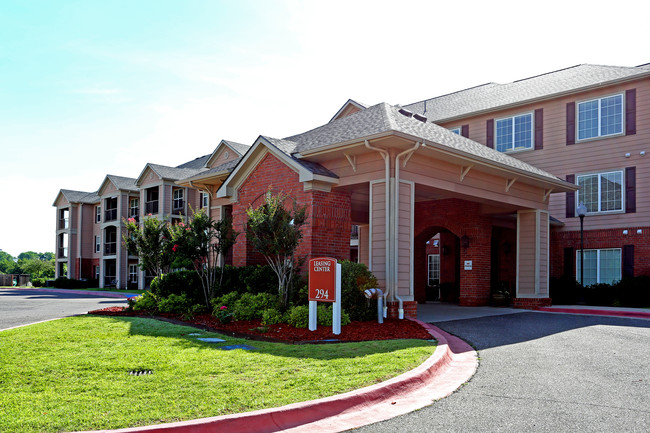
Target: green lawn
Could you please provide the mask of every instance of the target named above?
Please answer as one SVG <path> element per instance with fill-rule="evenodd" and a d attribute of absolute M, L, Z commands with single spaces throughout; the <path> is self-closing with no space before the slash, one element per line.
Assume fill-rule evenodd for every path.
<path fill-rule="evenodd" d="M 221 337 L 216 334 L 145 318 L 126 317 L 78 316 L 0 332 L 0 432 L 50 432 L 120 428 L 227 414 L 278 406 L 336 394 L 382 381 L 417 366 L 433 353 L 436 345 L 422 340 L 406 340 L 318 345 L 292 345 L 253 341 L 224 337 L 228 342 L 217 345 L 198 341 L 188 334 L 201 332 L 201 337 Z M 255 351 L 236 350 L 224 351 L 216 347 L 234 344 L 247 344 L 257 347 Z M 154 374 L 139 376 L 128 375 L 133 370 L 152 370 Z"/>

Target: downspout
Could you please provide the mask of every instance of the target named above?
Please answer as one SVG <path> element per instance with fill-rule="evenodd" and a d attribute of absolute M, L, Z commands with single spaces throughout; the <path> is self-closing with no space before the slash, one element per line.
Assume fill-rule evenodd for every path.
<path fill-rule="evenodd" d="M 394 216 L 393 220 L 394 224 L 394 259 L 393 263 L 394 269 L 392 277 L 394 278 L 394 297 L 398 300 L 399 304 L 398 311 L 399 319 L 404 319 L 403 299 L 399 297 L 397 288 L 398 284 L 398 248 L 399 244 L 398 240 L 399 224 L 398 214 L 400 178 L 400 158 L 408 153 L 409 155 L 404 163 L 406 163 L 412 154 L 414 152 L 418 149 L 421 143 L 417 141 L 413 147 L 398 154 L 395 158 L 395 192 L 394 199 L 392 204 Z"/>
<path fill-rule="evenodd" d="M 390 256 L 389 233 L 390 227 L 389 215 L 390 211 L 390 160 L 388 152 L 383 149 L 371 146 L 367 140 L 365 140 L 365 148 L 379 152 L 384 160 L 385 164 L 385 198 L 386 202 L 385 223 L 385 245 L 386 251 L 385 255 L 386 265 L 388 265 L 388 261 Z M 386 266 L 385 291 L 384 298 L 387 299 L 390 292 L 390 286 L 392 282 L 392 278 L 390 276 L 390 268 Z M 386 302 L 384 302 L 384 317 L 387 317 L 387 309 Z"/>

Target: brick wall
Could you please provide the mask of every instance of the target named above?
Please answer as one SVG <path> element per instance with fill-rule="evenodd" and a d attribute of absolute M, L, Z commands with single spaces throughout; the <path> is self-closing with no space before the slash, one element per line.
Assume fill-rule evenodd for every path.
<path fill-rule="evenodd" d="M 404 315 L 413 318 L 417 318 L 417 301 L 404 301 L 403 304 L 404 311 Z M 390 318 L 399 318 L 399 302 L 387 302 L 387 316 Z"/>
<path fill-rule="evenodd" d="M 351 200 L 349 194 L 342 192 L 304 191 L 304 186 L 299 180 L 298 174 L 273 155 L 268 153 L 242 184 L 238 191 L 238 201 L 232 205 L 233 224 L 236 230 L 245 233 L 247 219 L 246 210 L 250 206 L 256 207 L 264 203 L 264 198 L 269 186 L 275 195 L 280 192 L 295 200 L 299 206 L 307 206 L 307 220 L 302 229 L 303 237 L 296 251 L 296 256 L 308 260 L 313 257 L 322 256 L 329 256 L 339 259 L 349 259 L 350 249 L 351 214 Z M 241 234 L 233 248 L 233 264 L 237 266 L 266 263 L 262 256 L 253 250 L 252 246 L 247 242 L 245 234 Z M 291 199 L 284 204 L 291 207 Z"/>
<path fill-rule="evenodd" d="M 623 234 L 623 228 L 596 230 L 584 230 L 584 250 L 590 249 L 613 248 L 621 248 L 625 245 L 634 245 L 634 276 L 650 275 L 650 227 L 629 227 L 627 236 Z M 552 231 L 551 234 L 550 269 L 552 277 L 560 277 L 564 275 L 565 268 L 564 257 L 564 248 L 573 248 L 573 263 L 569 264 L 575 277 L 575 259 L 576 251 L 580 249 L 580 231 Z M 637 234 L 637 230 L 641 230 L 642 234 Z"/>

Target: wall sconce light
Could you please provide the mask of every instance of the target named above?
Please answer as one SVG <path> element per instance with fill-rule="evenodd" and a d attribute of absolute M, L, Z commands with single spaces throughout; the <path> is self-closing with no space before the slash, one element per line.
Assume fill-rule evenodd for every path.
<path fill-rule="evenodd" d="M 467 235 L 463 235 L 460 239 L 461 247 L 465 249 L 467 249 L 468 248 L 470 244 L 470 240 L 468 236 L 467 238 Z"/>
<path fill-rule="evenodd" d="M 632 155 L 628 152 L 629 153 L 625 153 L 625 157 L 628 158 Z"/>
<path fill-rule="evenodd" d="M 627 235 L 628 234 L 628 230 L 623 230 L 623 235 Z"/>

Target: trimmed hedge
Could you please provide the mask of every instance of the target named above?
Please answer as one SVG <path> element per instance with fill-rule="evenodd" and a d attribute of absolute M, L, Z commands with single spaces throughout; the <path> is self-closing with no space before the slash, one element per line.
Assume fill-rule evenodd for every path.
<path fill-rule="evenodd" d="M 612 284 L 596 284 L 584 287 L 584 293 L 586 305 L 603 306 L 642 307 L 650 307 L 650 276 L 638 276 L 636 277 L 627 277 L 616 283 Z M 580 299 L 581 292 L 579 283 L 572 278 L 563 277 L 561 278 L 551 278 L 549 283 L 550 295 L 554 304 L 559 305 L 571 305 L 577 303 Z"/>

